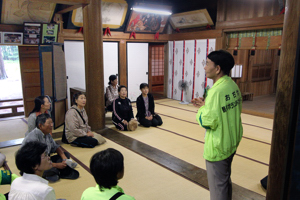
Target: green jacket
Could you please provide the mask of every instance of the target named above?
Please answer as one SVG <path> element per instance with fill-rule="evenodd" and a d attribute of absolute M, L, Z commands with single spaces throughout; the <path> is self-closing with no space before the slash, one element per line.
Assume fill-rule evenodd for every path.
<path fill-rule="evenodd" d="M 242 100 L 241 92 L 235 82 L 229 77 L 226 75 L 219 79 L 207 93 L 207 97 L 205 100 L 205 105 L 199 108 L 196 118 L 198 122 L 202 127 L 206 129 L 204 152 L 203 156 L 206 160 L 211 161 L 220 161 L 225 159 L 235 152 L 241 140 L 243 133 L 243 129 L 241 120 Z"/>

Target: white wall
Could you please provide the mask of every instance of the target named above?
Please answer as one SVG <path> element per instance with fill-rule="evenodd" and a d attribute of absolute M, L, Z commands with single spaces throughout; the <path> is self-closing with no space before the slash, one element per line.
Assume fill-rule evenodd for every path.
<path fill-rule="evenodd" d="M 85 80 L 85 73 L 84 50 L 84 41 L 65 41 L 64 46 L 66 65 L 66 74 L 68 77 L 67 83 L 68 105 L 70 108 L 72 96 L 70 98 L 70 88 L 77 87 L 81 88 L 85 90 L 86 89 Z M 107 86 L 109 81 L 108 79 L 111 74 L 118 74 L 118 42 L 103 42 L 103 51 L 104 73 L 104 85 Z"/>

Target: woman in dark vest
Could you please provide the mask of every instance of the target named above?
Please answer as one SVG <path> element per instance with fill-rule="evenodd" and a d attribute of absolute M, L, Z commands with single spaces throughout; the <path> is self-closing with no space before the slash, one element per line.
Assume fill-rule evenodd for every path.
<path fill-rule="evenodd" d="M 136 116 L 140 124 L 146 127 L 154 126 L 152 127 L 154 127 L 162 125 L 162 120 L 160 116 L 154 112 L 155 107 L 154 100 L 153 96 L 149 93 L 149 86 L 147 83 L 144 83 L 140 84 L 140 89 L 142 93 L 137 99 L 136 101 L 137 107 L 137 114 Z"/>

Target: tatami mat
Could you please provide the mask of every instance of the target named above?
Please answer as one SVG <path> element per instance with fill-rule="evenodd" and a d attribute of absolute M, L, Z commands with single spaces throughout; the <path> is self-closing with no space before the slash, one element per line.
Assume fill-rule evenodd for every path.
<path fill-rule="evenodd" d="M 120 186 L 124 189 L 127 194 L 134 196 L 138 199 L 209 199 L 209 192 L 205 189 L 197 185 L 137 154 L 107 139 L 107 143 L 93 149 L 86 149 L 78 148 L 67 145 L 62 146 L 89 167 L 89 161 L 92 155 L 96 152 L 110 147 L 115 148 L 121 151 L 125 158 L 125 177 L 120 182 Z M 203 152 L 205 130 L 198 125 L 195 118 L 197 109 L 191 105 L 182 105 L 177 101 L 169 99 L 155 100 L 156 105 L 155 110 L 162 117 L 164 124 L 157 128 L 145 128 L 141 126 L 134 132 L 119 132 L 123 134 L 167 153 L 203 169 L 205 169 L 205 161 L 202 156 Z M 246 114 L 242 114 L 242 119 L 244 131 L 244 136 L 234 158 L 232 168 L 232 181 L 236 184 L 250 190 L 265 196 L 265 192 L 261 187 L 260 180 L 267 175 L 269 159 L 273 120 Z M 81 174 L 80 179 L 74 181 L 62 180 L 55 184 L 51 184 L 56 190 L 57 198 L 80 199 L 81 194 L 85 188 L 96 185 L 93 178 L 86 170 L 80 166 L 77 167 Z M 19 133 L 23 136 L 27 129 L 27 125 L 20 119 L 16 119 L 17 121 L 10 120 L 6 125 L 6 130 L 13 132 Z M 1 150 L 8 158 L 8 164 L 14 173 L 17 169 L 14 165 L 14 153 L 19 147 L 6 148 Z M 112 112 L 106 113 L 106 126 L 116 130 L 111 121 Z M 0 121 L 0 128 L 5 127 L 4 121 Z M 1 132 L 6 138 L 11 135 Z M 8 191 L 7 187 L 1 187 L 0 192 L 6 189 Z M 18 139 L 13 135 L 11 139 Z M 134 114 L 136 114 L 136 109 L 134 106 Z M 4 137 L 0 136 L 2 142 Z"/>
<path fill-rule="evenodd" d="M 0 121 L 0 131 L 1 129 L 0 136 L 0 142 L 17 139 L 22 138 L 24 138 L 25 134 L 28 129 L 28 128 L 27 124 L 22 121 L 22 119 L 12 119 L 14 120 Z"/>
<path fill-rule="evenodd" d="M 90 159 L 93 154 L 107 148 L 114 148 L 123 153 L 125 165 L 125 173 L 124 178 L 118 183 L 124 190 L 126 194 L 133 196 L 137 199 L 149 200 L 164 199 L 209 199 L 209 191 L 185 179 L 162 167 L 144 158 L 109 140 L 108 139 L 106 144 L 96 147 L 93 149 L 86 149 L 74 147 L 67 145 L 62 145 L 64 148 L 86 165 L 89 166 Z M 55 189 L 57 199 L 58 198 L 62 198 L 75 200 L 80 198 L 82 193 L 86 188 L 95 186 L 96 184 L 91 174 L 90 174 L 80 166 L 76 168 L 80 173 L 80 178 L 76 180 L 61 180 L 56 183 L 49 184 Z M 12 172 L 18 172 L 14 163 L 14 152 L 20 147 L 12 147 L 4 149 L 3 153 L 7 155 L 8 164 Z M 9 191 L 9 186 L 2 187 L 1 185 L 0 192 L 5 193 Z"/>

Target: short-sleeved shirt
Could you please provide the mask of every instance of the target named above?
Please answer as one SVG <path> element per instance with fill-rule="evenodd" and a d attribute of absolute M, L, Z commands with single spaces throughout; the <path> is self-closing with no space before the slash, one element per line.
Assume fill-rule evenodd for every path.
<path fill-rule="evenodd" d="M 96 187 L 91 187 L 86 189 L 83 193 L 81 197 L 81 200 L 107 200 L 109 199 L 117 193 L 120 192 L 124 193 L 123 189 L 121 187 L 117 186 L 112 187 L 111 189 L 105 188 L 103 188 L 101 192 L 99 185 L 94 186 Z M 117 199 L 119 200 L 135 200 L 135 198 L 131 196 L 124 194 Z"/>
<path fill-rule="evenodd" d="M 26 143 L 33 141 L 37 141 L 43 143 L 47 145 L 47 152 L 48 154 L 55 153 L 58 147 L 60 147 L 53 139 L 51 135 L 50 134 L 46 134 L 46 136 L 40 129 L 36 128 L 28 134 L 24 139 L 22 143 L 23 146 Z"/>
<path fill-rule="evenodd" d="M 16 178 L 11 185 L 11 189 L 9 195 L 9 199 L 14 200 L 33 200 L 31 199 L 40 200 L 55 200 L 56 198 L 54 190 L 51 186 L 48 186 L 48 181 L 34 174 L 28 174 L 24 173 L 22 177 Z"/>

